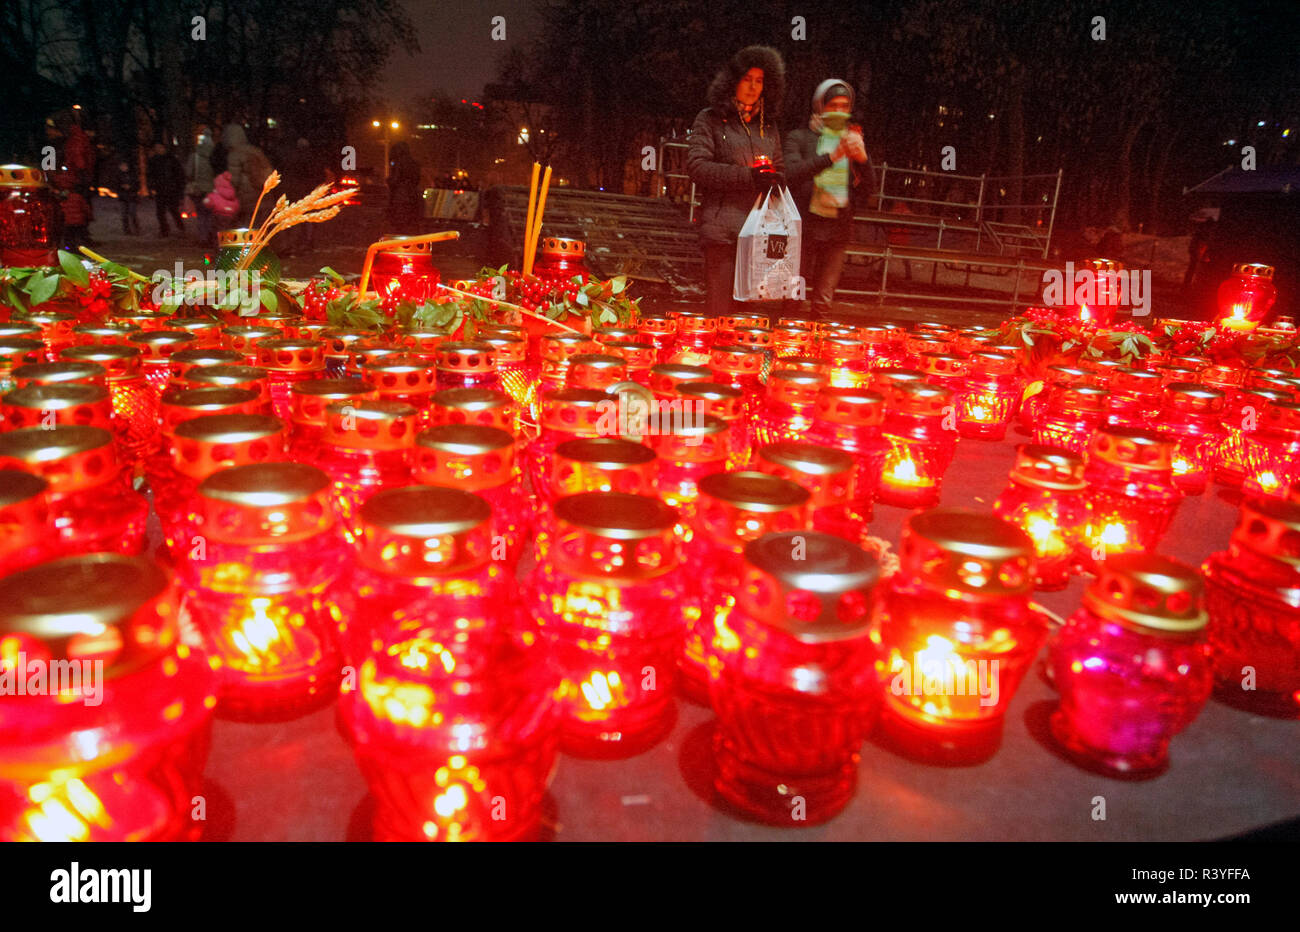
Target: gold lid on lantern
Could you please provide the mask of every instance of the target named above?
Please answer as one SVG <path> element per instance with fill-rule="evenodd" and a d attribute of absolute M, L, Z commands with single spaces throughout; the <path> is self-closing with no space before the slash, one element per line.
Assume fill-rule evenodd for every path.
<path fill-rule="evenodd" d="M 222 328 L 222 342 L 228 348 L 239 352 L 247 357 L 255 357 L 257 346 L 262 340 L 277 339 L 283 336 L 283 332 L 279 328 L 264 326 L 240 325 L 230 325 Z"/>
<path fill-rule="evenodd" d="M 144 667 L 173 652 L 178 639 L 177 614 L 167 573 L 147 557 L 102 553 L 57 558 L 0 579 L 0 640 L 33 638 L 52 662 L 101 661 L 104 677 L 114 680 Z M 91 687 L 82 683 L 83 692 Z"/>
<path fill-rule="evenodd" d="M 1105 411 L 1110 392 L 1092 385 L 1080 384 L 1073 385 L 1057 386 L 1054 391 L 1059 393 L 1060 403 L 1063 410 L 1071 414 L 1096 414 Z"/>
<path fill-rule="evenodd" d="M 474 493 L 460 489 L 426 485 L 383 490 L 372 495 L 361 507 L 359 513 L 362 529 L 358 550 L 361 562 L 380 572 L 404 576 L 443 575 L 471 570 L 486 563 L 491 553 L 491 508 L 487 502 Z"/>
<path fill-rule="evenodd" d="M 580 333 L 563 332 L 556 334 L 547 334 L 542 337 L 540 343 L 540 352 L 543 360 L 555 363 L 564 363 L 572 356 L 581 353 L 599 352 L 599 344 L 588 336 Z"/>
<path fill-rule="evenodd" d="M 39 188 L 48 186 L 43 170 L 18 164 L 0 165 L 0 188 Z"/>
<path fill-rule="evenodd" d="M 783 329 L 798 330 L 810 333 L 814 331 L 814 321 L 808 319 L 797 317 L 780 317 L 777 321 L 777 325 L 776 329 Z"/>
<path fill-rule="evenodd" d="M 320 338 L 326 342 L 328 355 L 336 357 L 341 356 L 349 356 L 355 346 L 374 336 L 370 331 L 345 328 L 329 328 L 321 332 Z"/>
<path fill-rule="evenodd" d="M 963 509 L 937 508 L 909 517 L 902 536 L 901 572 L 930 585 L 979 597 L 993 598 L 1028 595 L 1034 585 L 1033 559 L 1034 549 L 1032 540 L 1024 530 L 995 516 Z"/>
<path fill-rule="evenodd" d="M 641 317 L 638 323 L 638 330 L 642 333 L 663 336 L 670 336 L 676 333 L 677 324 L 674 319 L 664 315 L 646 314 Z"/>
<path fill-rule="evenodd" d="M 601 434 L 602 422 L 617 403 L 613 396 L 601 391 L 581 388 L 564 388 L 541 392 L 543 428 L 584 436 L 595 437 Z"/>
<path fill-rule="evenodd" d="M 725 315 L 718 320 L 720 329 L 734 330 L 743 329 L 756 329 L 765 330 L 769 329 L 769 321 L 767 315 L 752 313 L 740 313 L 731 315 Z"/>
<path fill-rule="evenodd" d="M 323 443 L 356 450 L 380 451 L 408 450 L 412 448 L 417 430 L 418 411 L 414 406 L 400 402 L 383 400 L 331 401 L 326 407 L 324 427 L 322 437 Z"/>
<path fill-rule="evenodd" d="M 179 349 L 169 357 L 169 366 L 172 378 L 183 381 L 186 373 L 195 368 L 220 365 L 235 365 L 242 364 L 244 357 L 235 351 L 226 349 L 206 347 L 202 348 Z"/>
<path fill-rule="evenodd" d="M 436 350 L 436 368 L 440 371 L 464 375 L 487 374 L 495 371 L 496 366 L 495 351 L 491 344 L 481 341 L 451 341 L 441 343 Z"/>
<path fill-rule="evenodd" d="M 297 339 L 275 338 L 258 342 L 256 358 L 258 366 L 272 372 L 318 372 L 326 369 L 326 346 L 323 342 Z"/>
<path fill-rule="evenodd" d="M 291 389 L 291 416 L 294 423 L 321 426 L 325 424 L 325 408 L 331 401 L 359 401 L 375 398 L 374 386 L 360 378 L 318 378 L 295 382 Z"/>
<path fill-rule="evenodd" d="M 1231 536 L 1230 549 L 1235 553 L 1244 549 L 1264 558 L 1280 562 L 1294 569 L 1300 569 L 1300 504 L 1292 496 L 1291 500 L 1266 499 L 1250 500 L 1243 503 L 1237 525 Z"/>
<path fill-rule="evenodd" d="M 899 385 L 895 391 L 894 408 L 902 415 L 921 417 L 943 417 L 952 404 L 954 392 L 950 389 L 925 382 L 907 382 Z"/>
<path fill-rule="evenodd" d="M 186 385 L 196 388 L 214 387 L 247 389 L 256 392 L 263 402 L 270 402 L 270 390 L 267 370 L 258 366 L 222 365 L 195 367 L 187 371 L 184 381 Z"/>
<path fill-rule="evenodd" d="M 787 479 L 759 471 L 714 472 L 700 480 L 697 508 L 697 524 L 715 540 L 734 545 L 756 539 L 767 533 L 808 527 L 808 503 L 811 496 L 807 489 Z"/>
<path fill-rule="evenodd" d="M 1011 354 L 989 350 L 981 350 L 970 353 L 968 360 L 971 375 L 980 376 L 1012 375 L 1017 372 L 1018 366 L 1016 358 Z"/>
<path fill-rule="evenodd" d="M 709 353 L 709 365 L 712 370 L 725 372 L 734 376 L 751 375 L 757 376 L 761 372 L 764 359 L 763 352 L 751 347 L 736 345 L 714 346 Z"/>
<path fill-rule="evenodd" d="M 585 241 L 577 239 L 552 236 L 543 238 L 541 248 L 542 253 L 579 259 L 585 256 Z"/>
<path fill-rule="evenodd" d="M 419 394 L 432 392 L 436 385 L 436 368 L 421 357 L 413 354 L 397 353 L 370 359 L 360 368 L 363 379 L 368 380 L 380 397 Z"/>
<path fill-rule="evenodd" d="M 810 329 L 793 327 L 781 325 L 772 332 L 772 346 L 778 355 L 789 354 L 799 355 L 809 351 L 814 347 L 815 336 Z"/>
<path fill-rule="evenodd" d="M 650 386 L 653 392 L 659 395 L 675 395 L 682 383 L 712 381 L 712 373 L 705 367 L 673 363 L 661 363 L 650 367 Z"/>
<path fill-rule="evenodd" d="M 92 323 L 90 324 L 80 324 L 73 327 L 74 343 L 79 344 L 112 343 L 126 343 L 130 335 L 137 329 L 114 324 L 104 324 Z M 32 332 L 39 333 L 39 328 L 32 327 Z"/>
<path fill-rule="evenodd" d="M 819 532 L 796 530 L 766 535 L 745 545 L 743 571 L 737 601 L 746 616 L 810 645 L 867 636 L 871 628 L 875 586 L 881 576 L 877 559 L 847 541 Z"/>
<path fill-rule="evenodd" d="M 1268 403 L 1265 407 L 1259 422 L 1259 430 L 1278 433 L 1293 434 L 1300 434 L 1300 403 L 1289 401 L 1276 401 Z"/>
<path fill-rule="evenodd" d="M 586 438 L 565 441 L 557 445 L 551 464 L 551 490 L 559 496 L 598 491 L 612 491 L 636 494 L 654 495 L 655 452 L 644 444 L 618 438 Z"/>
<path fill-rule="evenodd" d="M 1241 387 L 1246 374 L 1244 369 L 1230 364 L 1216 364 L 1208 367 L 1200 373 L 1200 381 L 1205 385 L 1225 391 Z"/>
<path fill-rule="evenodd" d="M 198 340 L 193 333 L 177 330 L 136 330 L 129 334 L 128 339 L 131 344 L 140 348 L 142 359 L 148 363 L 166 362 L 170 355 L 179 350 L 192 347 Z"/>
<path fill-rule="evenodd" d="M 508 366 L 521 366 L 526 362 L 528 344 L 526 339 L 513 335 L 501 333 L 480 334 L 479 342 L 491 347 L 497 367 Z"/>
<path fill-rule="evenodd" d="M 113 411 L 109 391 L 104 385 L 71 383 L 43 385 L 30 385 L 12 390 L 4 395 L 2 406 L 7 429 L 50 426 L 46 422 L 51 413 L 53 424 L 81 424 L 111 429 Z"/>
<path fill-rule="evenodd" d="M 844 451 L 816 444 L 786 441 L 762 445 L 756 452 L 755 469 L 796 482 L 812 493 L 811 505 L 814 509 L 844 504 L 853 498 L 855 491 L 853 483 L 854 473 L 854 458 Z"/>
<path fill-rule="evenodd" d="M 1222 413 L 1226 396 L 1222 391 L 1202 385 L 1190 383 L 1171 383 L 1165 387 L 1166 397 L 1172 410 L 1208 415 L 1217 415 Z"/>
<path fill-rule="evenodd" d="M 111 313 L 108 319 L 108 325 L 115 328 L 124 329 L 128 332 L 139 331 L 150 331 L 168 329 L 170 317 L 164 314 L 142 310 L 130 311 L 124 310 L 115 313 Z"/>
<path fill-rule="evenodd" d="M 1130 469 L 1157 472 L 1169 472 L 1172 468 L 1174 442 L 1153 431 L 1120 427 L 1102 426 L 1095 430 L 1089 442 L 1089 456 L 1100 461 Z"/>
<path fill-rule="evenodd" d="M 551 551 L 552 560 L 566 572 L 577 576 L 634 580 L 654 577 L 670 571 L 679 564 L 680 554 L 675 528 L 678 517 L 677 511 L 655 497 L 614 492 L 587 492 L 559 498 L 553 512 L 560 525 Z"/>
<path fill-rule="evenodd" d="M 923 375 L 930 377 L 958 378 L 967 376 L 969 365 L 966 359 L 952 354 L 933 352 L 921 353 L 919 364 Z"/>
<path fill-rule="evenodd" d="M 329 499 L 331 484 L 328 476 L 317 467 L 295 462 L 270 462 L 241 465 L 219 470 L 202 481 L 197 489 L 202 501 L 201 533 L 219 541 L 246 545 L 301 540 L 327 531 L 334 525 L 334 511 Z"/>
<path fill-rule="evenodd" d="M 1083 605 L 1100 617 L 1143 633 L 1184 634 L 1198 632 L 1206 626 L 1208 618 L 1204 608 L 1202 579 L 1196 569 L 1173 559 L 1149 553 L 1127 553 L 1109 556 L 1097 566 L 1097 577 L 1084 593 Z"/>
<path fill-rule="evenodd" d="M 592 337 L 597 342 L 603 344 L 611 342 L 634 340 L 640 335 L 639 331 L 635 328 L 615 326 L 601 326 L 593 329 Z"/>
<path fill-rule="evenodd" d="M 12 377 L 17 387 L 25 387 L 31 385 L 49 385 L 84 384 L 105 385 L 108 371 L 98 363 L 61 361 L 50 363 L 33 363 L 20 366 L 12 370 Z"/>
<path fill-rule="evenodd" d="M 0 550 L 7 554 L 44 541 L 49 533 L 47 492 L 50 484 L 43 478 L 28 472 L 11 469 L 0 469 Z"/>
<path fill-rule="evenodd" d="M 173 464 L 179 473 L 200 481 L 221 468 L 283 459 L 286 447 L 285 426 L 278 418 L 259 414 L 216 414 L 196 417 L 177 425 L 172 440 Z"/>
<path fill-rule="evenodd" d="M 603 347 L 606 352 L 621 357 L 625 362 L 628 372 L 642 371 L 650 369 L 655 363 L 657 352 L 653 344 L 631 340 L 625 341 L 619 340 L 604 343 Z"/>
<path fill-rule="evenodd" d="M 817 356 L 802 355 L 800 356 L 792 356 L 780 357 L 777 363 L 783 369 L 794 370 L 819 374 L 826 374 L 830 367 L 829 361 Z"/>
<path fill-rule="evenodd" d="M 1115 372 L 1110 381 L 1109 386 L 1112 393 L 1130 397 L 1151 396 L 1157 395 L 1161 388 L 1161 379 L 1158 373 L 1130 368 L 1121 368 Z"/>
<path fill-rule="evenodd" d="M 885 400 L 883 395 L 866 389 L 846 387 L 825 387 L 820 390 L 816 400 L 815 419 L 855 427 L 870 427 L 882 424 L 885 416 Z"/>
<path fill-rule="evenodd" d="M 1269 279 L 1274 278 L 1274 267 L 1263 263 L 1247 262 L 1235 263 L 1233 267 L 1233 274 L 1243 276 L 1251 276 Z"/>
<path fill-rule="evenodd" d="M 567 379 L 567 384 L 572 387 L 594 389 L 604 391 L 614 384 L 627 380 L 627 364 L 621 356 L 602 353 L 579 353 L 570 357 Z"/>
<path fill-rule="evenodd" d="M 51 493 L 64 494 L 100 485 L 117 477 L 119 470 L 112 432 L 100 427 L 77 425 L 63 425 L 50 428 L 44 427 L 21 428 L 0 433 L 0 469 L 18 469 L 34 473 L 49 481 Z"/>
<path fill-rule="evenodd" d="M 160 403 L 161 431 L 166 436 L 172 435 L 179 424 L 198 416 L 213 414 L 257 414 L 264 403 L 256 389 L 214 386 L 192 389 L 172 389 L 163 393 Z"/>
<path fill-rule="evenodd" d="M 827 379 L 825 375 L 801 372 L 797 370 L 778 369 L 770 373 L 767 384 L 767 396 L 774 402 L 793 405 L 806 405 L 815 403 L 820 390 L 826 386 Z"/>
<path fill-rule="evenodd" d="M 441 331 L 414 329 L 407 329 L 392 334 L 390 340 L 391 345 L 407 353 L 432 360 L 436 358 L 437 349 L 442 343 L 447 341 L 447 334 Z M 481 339 L 488 335 L 495 336 L 504 336 L 500 334 L 480 334 Z"/>
<path fill-rule="evenodd" d="M 253 242 L 253 231 L 248 228 L 235 228 L 218 231 L 218 248 L 249 245 Z"/>
<path fill-rule="evenodd" d="M 1084 461 L 1082 457 L 1065 449 L 1039 444 L 1022 444 L 1017 447 L 1016 460 L 1010 473 L 1011 480 L 1033 487 L 1057 491 L 1079 491 L 1086 488 L 1084 477 Z"/>
<path fill-rule="evenodd" d="M 821 342 L 821 354 L 835 364 L 842 364 L 865 359 L 867 354 L 867 345 L 862 341 L 853 337 L 827 336 Z"/>
<path fill-rule="evenodd" d="M 899 388 L 905 384 L 920 383 L 925 382 L 925 377 L 921 372 L 909 369 L 894 368 L 874 369 L 871 375 L 870 388 L 882 395 L 891 406 L 895 403 L 895 397 Z"/>
<path fill-rule="evenodd" d="M 712 463 L 725 461 L 730 452 L 730 440 L 727 422 L 718 417 L 706 414 L 701 417 L 673 419 L 672 430 L 649 434 L 650 444 L 662 462 L 675 464 L 694 463 Z"/>
<path fill-rule="evenodd" d="M 96 363 L 105 369 L 109 381 L 125 380 L 138 376 L 140 369 L 141 352 L 139 346 L 119 344 L 92 344 L 64 348 L 59 355 L 63 361 Z M 5 352 L 0 344 L 0 353 Z"/>
<path fill-rule="evenodd" d="M 681 398 L 703 405 L 703 414 L 715 416 L 730 424 L 742 416 L 745 393 L 740 389 L 730 385 L 706 381 L 693 381 L 680 384 L 676 392 Z M 671 401 L 661 403 L 660 412 L 664 410 L 663 405 L 668 405 L 668 415 L 672 416 Z"/>
<path fill-rule="evenodd" d="M 166 319 L 165 326 L 167 330 L 191 333 L 195 338 L 195 346 L 200 348 L 205 347 L 219 347 L 221 338 L 221 323 L 213 318 L 187 318 L 174 316 Z"/>
<path fill-rule="evenodd" d="M 495 427 L 509 432 L 513 431 L 515 418 L 515 404 L 509 395 L 502 390 L 489 388 L 457 388 L 438 391 L 432 395 L 430 401 L 433 424 L 458 424 L 471 423 Z"/>
<path fill-rule="evenodd" d="M 762 351 L 772 348 L 774 340 L 773 332 L 765 328 L 750 326 L 737 326 L 731 330 L 729 335 L 735 345 L 743 346 Z"/>
<path fill-rule="evenodd" d="M 500 428 L 478 424 L 440 424 L 416 434 L 413 462 L 413 476 L 417 482 L 427 485 L 450 486 L 474 491 L 501 486 L 512 480 L 515 442 L 513 435 Z"/>

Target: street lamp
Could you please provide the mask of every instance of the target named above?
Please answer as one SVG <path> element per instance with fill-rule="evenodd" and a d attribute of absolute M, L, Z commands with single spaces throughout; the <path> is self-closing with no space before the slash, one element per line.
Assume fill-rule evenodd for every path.
<path fill-rule="evenodd" d="M 384 165 L 383 174 L 384 180 L 387 181 L 389 176 L 389 162 L 390 130 L 396 130 L 400 129 L 400 122 L 397 120 L 390 120 L 387 126 L 383 126 L 383 161 Z M 372 127 L 379 128 L 383 125 L 380 119 L 372 119 Z"/>

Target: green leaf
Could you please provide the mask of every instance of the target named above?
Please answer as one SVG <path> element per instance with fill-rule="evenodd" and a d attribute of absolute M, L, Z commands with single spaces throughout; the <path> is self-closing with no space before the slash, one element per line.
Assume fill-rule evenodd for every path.
<path fill-rule="evenodd" d="M 344 277 L 332 268 L 327 266 L 320 270 L 321 274 L 338 283 L 344 283 Z"/>
<path fill-rule="evenodd" d="M 603 308 L 600 313 L 599 318 L 600 323 L 616 323 L 619 318 L 617 313 L 608 308 Z"/>
<path fill-rule="evenodd" d="M 64 274 L 75 283 L 85 287 L 89 286 L 89 272 L 82 264 L 80 259 L 76 256 L 63 250 L 58 250 L 58 258 Z"/>
<path fill-rule="evenodd" d="M 262 287 L 260 291 L 260 304 L 274 313 L 278 308 L 278 298 L 273 288 Z"/>
<path fill-rule="evenodd" d="M 582 290 L 578 291 L 575 299 L 577 304 L 584 308 L 590 306 L 590 300 L 586 292 Z"/>
<path fill-rule="evenodd" d="M 621 293 L 626 288 L 627 280 L 625 275 L 620 275 L 610 280 L 610 282 L 612 293 L 616 295 Z"/>
<path fill-rule="evenodd" d="M 50 299 L 58 289 L 59 281 L 59 276 L 55 274 L 38 274 L 28 280 L 25 290 L 29 296 L 32 306 L 39 305 Z"/>

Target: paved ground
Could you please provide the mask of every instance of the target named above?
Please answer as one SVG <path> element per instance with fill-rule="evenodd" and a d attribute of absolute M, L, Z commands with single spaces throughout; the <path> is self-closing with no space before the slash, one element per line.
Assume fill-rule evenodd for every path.
<path fill-rule="evenodd" d="M 149 276 L 157 269 L 173 269 L 178 259 L 184 268 L 203 269 L 205 250 L 197 244 L 195 220 L 187 220 L 185 236 L 159 237 L 152 200 L 141 201 L 136 212 L 142 235 L 129 236 L 122 233 L 118 202 L 98 198 L 91 230 L 97 252 Z M 316 247 L 308 252 L 286 256 L 279 252 L 287 277 L 308 278 L 326 265 L 344 274 L 359 274 L 364 260 L 365 249 L 383 227 L 382 213 L 363 206 L 346 209 L 338 218 L 315 227 Z M 916 320 L 937 320 L 962 326 L 991 326 L 1008 317 L 1009 310 L 985 310 L 934 303 L 917 307 L 841 302 L 836 309 L 865 319 Z M 428 221 L 432 229 L 456 229 L 462 234 L 460 240 L 437 245 L 435 261 L 445 280 L 472 277 L 484 264 L 487 241 L 484 225 L 453 221 Z M 658 286 L 638 282 L 633 293 L 644 296 L 641 304 L 644 310 L 663 310 L 677 306 L 699 306 L 699 300 L 684 299 Z M 1157 278 L 1154 316 L 1180 317 L 1182 306 L 1176 286 Z"/>

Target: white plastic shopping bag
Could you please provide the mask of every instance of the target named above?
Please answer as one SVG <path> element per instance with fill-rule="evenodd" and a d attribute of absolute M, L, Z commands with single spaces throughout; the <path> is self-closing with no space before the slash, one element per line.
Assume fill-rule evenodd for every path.
<path fill-rule="evenodd" d="M 734 299 L 741 301 L 777 300 L 790 297 L 800 273 L 801 220 L 793 199 L 786 187 L 775 187 L 758 197 L 738 236 L 734 285 Z"/>

